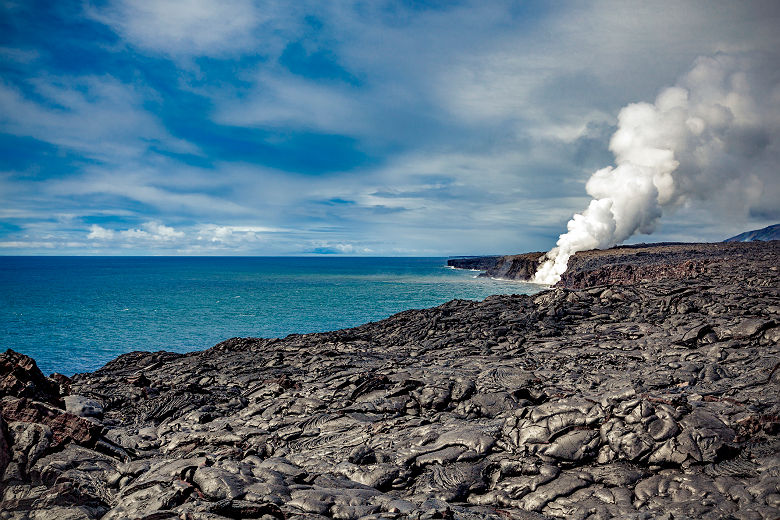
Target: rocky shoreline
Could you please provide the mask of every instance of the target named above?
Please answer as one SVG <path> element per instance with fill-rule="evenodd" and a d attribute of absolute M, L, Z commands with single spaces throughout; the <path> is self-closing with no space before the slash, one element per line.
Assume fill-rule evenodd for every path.
<path fill-rule="evenodd" d="M 31 359 L 11 351 L 0 355 L 0 519 L 85 519 L 366 518 L 636 518 L 716 518 L 763 519 L 780 517 L 780 280 L 780 242 L 736 244 L 671 244 L 580 254 L 559 286 L 535 295 L 492 296 L 481 302 L 455 300 L 432 309 L 410 311 L 352 329 L 276 339 L 232 338 L 206 351 L 187 354 L 137 352 L 121 356 L 94 373 L 44 378 Z M 527 259 L 510 261 L 518 273 Z"/>
<path fill-rule="evenodd" d="M 614 247 L 606 250 L 593 250 L 576 253 L 569 261 L 568 267 L 557 287 L 573 288 L 585 288 L 593 286 L 614 284 L 625 285 L 660 279 L 681 279 L 695 277 L 703 271 L 706 264 L 716 262 L 730 262 L 737 266 L 744 254 L 751 255 L 766 248 L 762 242 L 750 242 L 744 243 L 729 242 L 725 243 L 661 243 Z M 544 252 L 534 252 L 517 255 L 454 258 L 447 261 L 449 267 L 484 271 L 480 276 L 511 280 L 529 281 L 535 273 Z"/>

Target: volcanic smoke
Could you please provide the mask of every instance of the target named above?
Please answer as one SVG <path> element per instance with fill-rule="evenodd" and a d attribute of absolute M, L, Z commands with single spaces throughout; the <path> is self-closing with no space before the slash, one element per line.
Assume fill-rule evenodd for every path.
<path fill-rule="evenodd" d="M 662 91 L 653 103 L 630 103 L 619 112 L 617 129 L 608 145 L 615 157 L 615 165 L 596 171 L 587 182 L 586 191 L 593 199 L 584 211 L 574 215 L 567 225 L 568 231 L 560 236 L 555 247 L 544 256 L 533 279 L 536 283 L 555 284 L 566 270 L 570 256 L 579 251 L 608 248 L 619 244 L 637 233 L 649 234 L 653 232 L 665 209 L 679 206 L 695 199 L 704 200 L 719 216 L 775 218 L 780 212 L 778 183 L 780 111 L 780 84 L 776 67 L 766 63 L 766 57 L 716 55 L 697 59 L 693 67 L 677 84 Z"/>

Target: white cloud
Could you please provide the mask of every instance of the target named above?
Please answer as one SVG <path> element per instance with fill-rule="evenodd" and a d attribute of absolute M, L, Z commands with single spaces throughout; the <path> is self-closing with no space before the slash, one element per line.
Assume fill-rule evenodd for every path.
<path fill-rule="evenodd" d="M 257 3 L 249 0 L 117 0 L 102 8 L 93 8 L 87 11 L 93 18 L 112 27 L 119 35 L 132 44 L 144 49 L 176 56 L 218 56 L 252 49 L 257 42 L 252 32 L 259 24 L 273 17 L 277 8 L 274 2 Z"/>
<path fill-rule="evenodd" d="M 265 226 L 247 225 L 228 225 L 206 224 L 177 227 L 169 226 L 157 221 L 147 221 L 136 227 L 124 229 L 111 229 L 95 224 L 91 225 L 86 238 L 93 242 L 92 247 L 108 248 L 141 249 L 150 247 L 181 251 L 188 250 L 205 252 L 224 251 L 228 248 L 237 248 L 237 251 L 245 251 L 249 248 L 256 247 L 271 234 L 286 233 L 283 229 Z"/>
<path fill-rule="evenodd" d="M 55 248 L 57 244 L 53 242 L 33 241 L 0 241 L 0 248 L 17 249 L 38 249 L 42 248 L 47 249 L 51 249 Z"/>
<path fill-rule="evenodd" d="M 77 78 L 38 77 L 28 80 L 29 86 L 41 101 L 34 101 L 24 96 L 19 89 L 5 82 L 0 81 L 0 130 L 15 135 L 31 137 L 80 152 L 89 157 L 113 163 L 142 155 L 152 143 L 173 152 L 184 153 L 194 153 L 198 151 L 190 144 L 171 136 L 153 115 L 143 107 L 144 99 L 152 94 L 132 86 L 125 84 L 110 76 L 90 76 Z"/>
<path fill-rule="evenodd" d="M 208 242 L 216 244 L 237 245 L 260 242 L 266 239 L 266 235 L 270 233 L 279 233 L 285 231 L 278 228 L 259 226 L 237 226 L 208 224 L 203 226 L 196 230 L 196 240 Z"/>
<path fill-rule="evenodd" d="M 169 241 L 179 239 L 184 237 L 185 233 L 181 231 L 178 231 L 172 227 L 161 224 L 157 222 L 147 222 L 142 225 L 142 230 L 130 230 L 122 233 L 129 233 L 133 236 L 144 235 L 142 236 L 156 240 Z"/>
<path fill-rule="evenodd" d="M 702 2 L 655 2 L 642 4 L 610 1 L 570 4 L 522 31 L 499 34 L 483 46 L 458 52 L 447 66 L 433 69 L 436 90 L 443 107 L 460 120 L 473 124 L 515 119 L 529 135 L 571 139 L 572 133 L 589 122 L 612 121 L 618 108 L 628 102 L 651 98 L 662 85 L 671 83 L 686 70 L 697 56 L 737 49 L 775 51 L 779 40 L 776 34 L 770 35 L 772 24 L 769 20 L 778 16 L 767 3 Z M 764 10 L 767 20 L 757 20 Z"/>
<path fill-rule="evenodd" d="M 113 238 L 114 234 L 113 230 L 107 229 L 95 224 L 90 227 L 90 231 L 86 238 L 93 240 L 109 240 Z"/>
<path fill-rule="evenodd" d="M 99 166 L 86 168 L 82 175 L 48 182 L 44 189 L 49 195 L 57 197 L 81 197 L 95 195 L 111 196 L 139 202 L 155 209 L 156 213 L 184 215 L 196 215 L 202 218 L 207 210 L 211 214 L 242 215 L 246 216 L 253 213 L 252 209 L 227 198 L 212 195 L 207 192 L 219 188 L 224 181 L 212 180 L 210 184 L 203 184 L 214 177 L 214 171 L 179 166 L 166 160 L 158 162 L 156 167 L 131 162 L 117 166 Z M 166 172 L 164 176 L 160 175 L 161 170 Z"/>
<path fill-rule="evenodd" d="M 118 240 L 120 244 L 125 246 L 137 243 L 158 242 L 175 242 L 185 238 L 186 236 L 185 232 L 177 230 L 175 228 L 153 221 L 149 221 L 142 224 L 140 228 L 134 228 L 116 231 L 94 224 L 90 227 L 90 231 L 87 236 L 88 240 L 107 241 Z"/>
<path fill-rule="evenodd" d="M 152 71 L 162 63 L 177 80 L 158 93 L 143 84 L 143 73 L 130 85 L 110 76 L 55 77 L 41 73 L 16 84 L 0 81 L 0 130 L 49 142 L 86 160 L 78 172 L 43 181 L 32 172 L 13 172 L 0 178 L 0 216 L 25 228 L 5 241 L 39 240 L 48 235 L 67 237 L 72 244 L 85 237 L 94 248 L 128 247 L 151 251 L 295 253 L 315 247 L 358 253 L 475 253 L 547 248 L 573 211 L 585 203 L 585 180 L 600 164 L 621 105 L 653 98 L 661 85 L 673 83 L 697 56 L 734 48 L 778 52 L 777 11 L 770 2 L 707 2 L 634 4 L 598 1 L 561 6 L 551 3 L 465 2 L 443 9 L 391 12 L 374 2 L 295 2 L 110 0 L 87 10 L 91 17 L 108 25 L 123 41 L 111 50 L 135 60 L 137 52 L 171 58 L 170 62 L 140 58 L 138 72 Z M 252 140 L 273 151 L 305 155 L 311 151 L 288 143 L 309 132 L 353 137 L 356 148 L 370 159 L 365 167 L 312 176 L 250 163 Z M 204 146 L 221 150 L 197 158 L 209 163 L 197 167 L 154 150 L 199 155 L 194 146 L 171 135 L 149 105 L 176 104 L 177 87 L 188 89 L 186 103 L 200 96 L 212 120 L 204 122 Z M 306 77 L 286 69 L 279 58 L 288 43 L 302 41 L 348 71 L 355 82 Z M 122 216 L 116 228 L 79 226 L 81 216 Z M 199 125 L 199 112 L 182 116 L 175 111 L 165 114 L 181 124 Z M 45 222 L 51 213 L 75 215 L 68 223 Z M 711 233 L 740 223 L 711 221 Z M 9 58 L 34 58 L 8 48 Z M 244 131 L 214 127 L 214 123 L 251 129 Z M 160 223 L 158 228 L 135 224 L 147 220 Z M 512 13 L 528 7 L 530 15 Z M 318 20 L 307 25 L 305 14 Z"/>
<path fill-rule="evenodd" d="M 246 98 L 225 100 L 219 103 L 213 117 L 214 121 L 221 124 L 251 127 L 291 127 L 349 134 L 361 133 L 369 131 L 362 111 L 366 102 L 364 94 L 358 90 L 308 81 L 278 71 L 275 75 L 265 74 L 259 76 L 252 92 Z"/>
<path fill-rule="evenodd" d="M 22 64 L 28 64 L 34 62 L 39 56 L 38 51 L 31 49 L 27 49 L 4 46 L 0 46 L 0 58 L 5 61 L 15 62 Z"/>
<path fill-rule="evenodd" d="M 376 252 L 372 248 L 357 244 L 351 243 L 316 240 L 315 240 L 310 243 L 311 247 L 309 251 L 304 251 L 308 253 L 331 254 L 356 255 L 370 255 Z"/>

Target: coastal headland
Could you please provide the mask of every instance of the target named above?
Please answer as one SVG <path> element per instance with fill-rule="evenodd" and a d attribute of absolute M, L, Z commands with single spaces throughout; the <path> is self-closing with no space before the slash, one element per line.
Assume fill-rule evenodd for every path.
<path fill-rule="evenodd" d="M 298 518 L 378 519 L 707 518 L 771 519 L 780 517 L 780 241 L 718 244 L 662 244 L 577 253 L 559 284 L 536 295 L 495 295 L 480 302 L 455 300 L 430 309 L 408 311 L 352 329 L 274 339 L 232 338 L 204 351 L 187 354 L 138 352 L 123 355 L 93 373 L 45 377 L 32 359 L 12 351 L 0 355 L 0 518 L 16 520 Z M 450 261 L 453 267 L 485 269 L 488 276 L 529 279 L 541 253 Z"/>
<path fill-rule="evenodd" d="M 741 257 L 753 247 L 762 248 L 760 243 L 662 243 L 621 246 L 603 250 L 590 250 L 577 253 L 569 260 L 567 268 L 556 287 L 578 289 L 608 284 L 629 285 L 644 281 L 691 278 L 702 272 L 706 264 L 714 262 L 721 263 L 727 262 L 737 266 Z M 450 267 L 484 271 L 481 276 L 512 280 L 531 280 L 545 252 L 533 252 L 515 255 L 454 258 L 447 261 Z"/>

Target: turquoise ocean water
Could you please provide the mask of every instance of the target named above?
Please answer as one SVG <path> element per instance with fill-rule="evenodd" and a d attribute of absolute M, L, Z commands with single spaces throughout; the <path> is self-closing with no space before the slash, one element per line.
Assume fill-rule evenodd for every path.
<path fill-rule="evenodd" d="M 536 285 L 474 277 L 476 272 L 448 269 L 444 258 L 244 257 L 0 257 L 0 348 L 10 348 L 34 357 L 44 373 L 59 372 L 69 375 L 98 368 L 120 354 L 136 350 L 166 350 L 179 352 L 206 349 L 223 340 L 235 336 L 282 337 L 292 333 L 307 333 L 339 329 L 381 319 L 403 310 L 435 306 L 455 298 L 482 299 L 492 294 L 533 293 L 541 288 Z"/>

